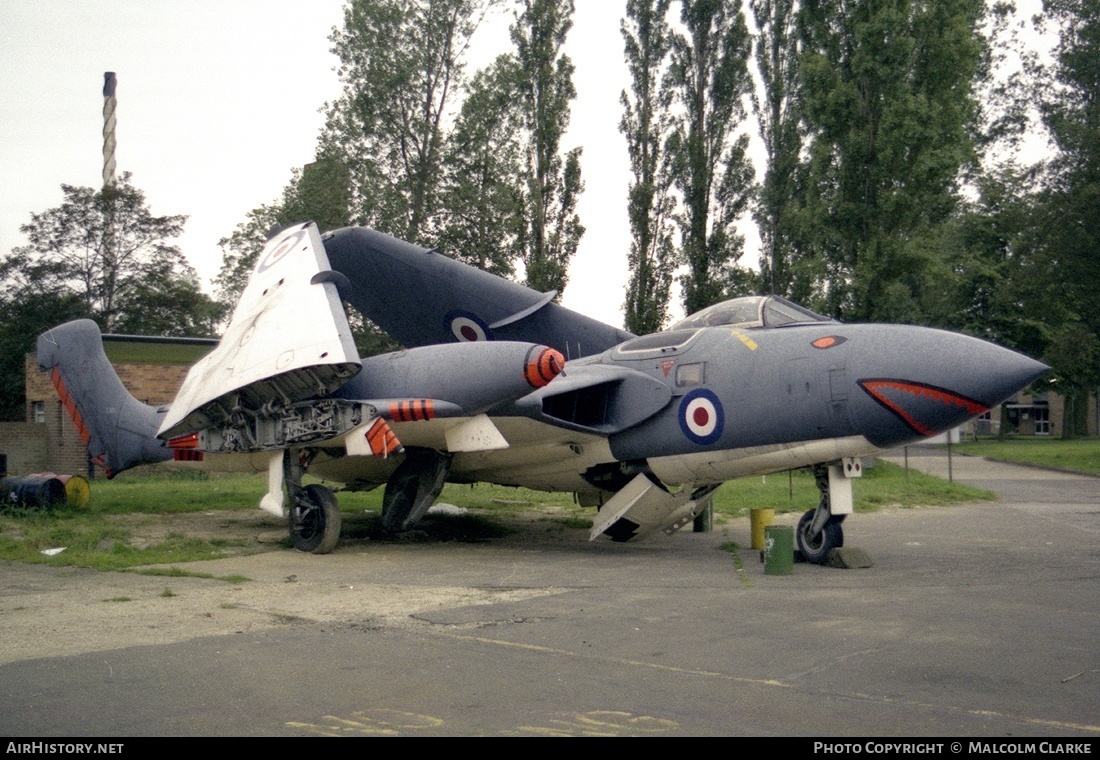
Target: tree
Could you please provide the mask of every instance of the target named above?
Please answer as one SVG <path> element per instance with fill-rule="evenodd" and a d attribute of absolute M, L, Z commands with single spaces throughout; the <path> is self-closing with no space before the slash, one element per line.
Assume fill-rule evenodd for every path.
<path fill-rule="evenodd" d="M 557 290 L 560 295 L 567 281 L 567 268 L 584 232 L 575 209 L 583 186 L 580 163 L 581 147 L 560 155 L 560 142 L 570 120 L 570 102 L 576 94 L 572 79 L 574 65 L 561 49 L 572 26 L 573 0 L 523 0 L 523 9 L 511 27 L 511 37 L 516 49 L 518 102 L 525 134 L 525 164 L 523 171 L 522 217 L 527 222 L 520 238 L 528 286 L 541 291 Z"/>
<path fill-rule="evenodd" d="M 522 156 L 520 115 L 516 103 L 517 66 L 514 57 L 502 55 L 490 66 L 473 77 L 454 129 L 449 136 L 445 160 L 438 246 L 441 251 L 461 261 L 502 276 L 512 276 L 515 262 L 522 254 L 520 246 L 524 224 L 521 214 L 522 182 Z"/>
<path fill-rule="evenodd" d="M 462 85 L 462 58 L 483 14 L 498 0 L 351 0 L 346 8 L 343 28 L 333 31 L 333 51 L 341 60 L 339 71 L 345 93 L 330 107 L 319 153 L 339 159 L 350 172 L 354 220 L 416 243 L 430 244 L 439 207 L 443 155 L 451 106 Z"/>
<path fill-rule="evenodd" d="M 70 293 L 81 298 L 83 315 L 95 319 L 106 332 L 147 323 L 142 321 L 165 299 L 171 298 L 180 310 L 164 314 L 147 328 L 162 333 L 209 335 L 217 319 L 215 306 L 199 290 L 196 275 L 172 240 L 182 232 L 186 216 L 154 216 L 146 205 L 144 193 L 132 185 L 129 172 L 114 183 L 101 189 L 61 185 L 65 199 L 60 206 L 32 216 L 31 222 L 20 227 L 30 243 L 17 249 L 0 265 L 0 277 L 13 298 L 35 292 Z"/>
<path fill-rule="evenodd" d="M 737 221 L 746 210 L 753 194 L 754 171 L 747 157 L 748 135 L 736 133 L 746 114 L 743 101 L 752 86 L 747 64 L 750 52 L 750 38 L 743 15 L 731 0 L 682 0 L 681 20 L 687 35 L 674 35 L 669 82 L 684 113 L 675 125 L 667 145 L 674 185 L 680 193 L 683 209 L 677 220 L 680 230 L 681 255 L 689 270 L 681 279 L 685 309 L 689 314 L 732 295 L 754 291 L 751 274 L 737 266 L 744 249 L 744 239 L 736 230 Z"/>
<path fill-rule="evenodd" d="M 1058 388 L 1067 396 L 1067 437 L 1082 430 L 1086 397 L 1100 386 L 1100 197 L 1100 0 L 1045 0 L 1046 21 L 1058 25 L 1059 39 L 1050 75 L 1041 91 L 1040 105 L 1042 117 L 1059 152 L 1045 168 L 1044 186 L 1039 195 L 1039 225 L 1045 242 L 1038 254 L 1047 274 L 1051 297 L 1071 311 L 1056 328 L 1047 359 L 1054 369 Z"/>
<path fill-rule="evenodd" d="M 63 185 L 64 202 L 58 207 L 31 216 L 31 222 L 20 227 L 30 242 L 16 249 L 0 263 L 0 418 L 24 419 L 24 355 L 33 350 L 37 336 L 56 324 L 81 317 L 95 319 L 105 331 L 134 334 L 204 336 L 212 335 L 222 312 L 198 287 L 197 277 L 171 239 L 181 234 L 185 216 L 153 216 L 146 204 L 144 194 L 132 185 L 129 173 L 101 190 Z"/>
<path fill-rule="evenodd" d="M 219 303 L 227 314 L 231 313 L 253 270 L 257 259 L 274 230 L 308 221 L 316 222 L 321 233 L 350 225 L 350 179 L 347 169 L 339 159 L 331 156 L 323 156 L 299 170 L 293 171 L 291 180 L 278 201 L 253 209 L 231 234 L 218 242 L 223 254 L 223 262 L 218 276 L 214 282 Z"/>
<path fill-rule="evenodd" d="M 859 320 L 920 321 L 921 288 L 934 280 L 927 275 L 936 263 L 924 241 L 954 211 L 962 168 L 976 159 L 975 139 L 980 113 L 973 90 L 988 60 L 985 40 L 979 30 L 984 8 L 983 0 L 945 0 L 936 3 L 913 0 L 803 0 L 803 111 L 810 139 L 804 207 L 797 224 L 805 257 L 801 265 L 815 270 L 822 281 L 819 308 L 834 316 Z"/>
<path fill-rule="evenodd" d="M 762 93 L 754 91 L 752 100 L 767 158 L 767 166 L 755 215 L 762 242 L 761 263 L 761 279 L 764 290 L 802 300 L 809 297 L 809 288 L 804 278 L 798 278 L 791 267 L 796 259 L 792 217 L 799 195 L 798 165 L 803 144 L 801 121 L 801 51 L 798 30 L 798 6 L 795 0 L 748 0 L 758 32 L 755 41 L 755 59 L 762 85 Z"/>
<path fill-rule="evenodd" d="M 82 299 L 73 293 L 32 288 L 25 292 L 11 292 L 6 289 L 0 297 L 0 419 L 11 421 L 23 421 L 26 417 L 25 365 L 24 356 L 35 349 L 37 336 L 49 328 L 84 315 Z"/>
<path fill-rule="evenodd" d="M 663 147 L 671 125 L 671 90 L 661 86 L 671 48 L 671 33 L 667 18 L 671 0 L 627 0 L 626 16 L 621 25 L 627 61 L 631 76 L 631 93 L 622 92 L 623 114 L 619 128 L 626 138 L 632 176 L 628 193 L 628 212 L 631 230 L 629 261 L 630 274 L 625 302 L 625 328 L 637 334 L 648 334 L 662 329 L 667 313 L 674 263 L 674 248 L 669 224 L 674 205 Z"/>

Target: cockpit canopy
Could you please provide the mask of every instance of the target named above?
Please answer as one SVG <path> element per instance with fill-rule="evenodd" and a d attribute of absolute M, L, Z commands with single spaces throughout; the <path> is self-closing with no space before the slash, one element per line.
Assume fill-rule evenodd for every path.
<path fill-rule="evenodd" d="M 725 326 L 742 328 L 775 327 L 797 324 L 832 322 L 836 321 L 810 311 L 779 296 L 778 295 L 741 297 L 722 302 L 703 309 L 674 324 L 668 330 L 673 331 L 718 326 Z"/>

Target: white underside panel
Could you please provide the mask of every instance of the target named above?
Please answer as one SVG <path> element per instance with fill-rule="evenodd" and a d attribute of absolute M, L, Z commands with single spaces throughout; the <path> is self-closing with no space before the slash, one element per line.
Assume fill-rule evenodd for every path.
<path fill-rule="evenodd" d="M 847 437 L 778 445 L 715 451 L 651 459 L 649 463 L 654 473 L 666 484 L 680 484 L 691 483 L 697 485 L 715 484 L 745 476 L 767 474 L 850 457 L 860 457 L 878 454 L 882 451 L 861 436 Z"/>

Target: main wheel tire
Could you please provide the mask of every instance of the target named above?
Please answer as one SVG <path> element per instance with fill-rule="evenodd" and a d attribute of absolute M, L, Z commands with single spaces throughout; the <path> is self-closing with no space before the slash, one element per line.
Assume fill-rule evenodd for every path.
<path fill-rule="evenodd" d="M 341 517 L 336 497 L 329 489 L 317 484 L 311 484 L 304 488 L 300 498 L 307 504 L 303 506 L 292 504 L 288 518 L 288 524 L 292 545 L 299 551 L 319 554 L 330 553 L 338 542 L 341 528 Z"/>
<path fill-rule="evenodd" d="M 822 564 L 826 562 L 830 551 L 843 546 L 843 530 L 841 524 L 842 518 L 830 517 L 826 522 L 818 536 L 811 538 L 808 534 L 816 510 L 808 510 L 799 521 L 796 532 L 798 547 L 804 559 L 808 562 L 816 564 Z"/>

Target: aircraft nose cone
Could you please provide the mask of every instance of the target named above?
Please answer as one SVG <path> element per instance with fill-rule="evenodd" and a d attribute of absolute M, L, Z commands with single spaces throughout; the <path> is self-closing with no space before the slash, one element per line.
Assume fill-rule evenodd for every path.
<path fill-rule="evenodd" d="M 1021 354 L 975 338 L 926 328 L 901 327 L 886 329 L 880 325 L 876 337 L 879 350 L 866 354 L 855 379 L 865 401 L 873 402 L 874 407 L 863 406 L 860 416 L 864 434 L 877 445 L 897 445 L 944 432 L 990 410 L 1045 374 L 1049 367 Z"/>

